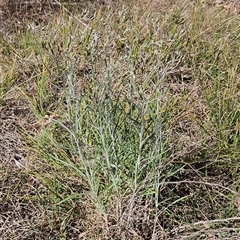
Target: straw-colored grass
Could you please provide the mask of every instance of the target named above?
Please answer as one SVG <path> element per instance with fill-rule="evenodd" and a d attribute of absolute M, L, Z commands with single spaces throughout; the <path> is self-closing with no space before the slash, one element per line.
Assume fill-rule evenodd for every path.
<path fill-rule="evenodd" d="M 1 157 L 0 168 L 1 179 L 0 206 L 0 239 L 201 239 L 239 239 L 239 147 L 240 141 L 239 128 L 240 106 L 239 94 L 240 22 L 231 4 L 229 8 L 197 1 L 193 5 L 188 1 L 175 4 L 171 1 L 160 4 L 156 1 L 142 1 L 138 3 L 114 2 L 102 5 L 98 1 L 93 3 L 64 4 L 54 1 L 45 6 L 42 2 L 41 12 L 37 7 L 29 16 L 19 17 L 22 12 L 11 4 L 1 6 L 8 11 L 12 25 L 2 24 L 0 62 L 1 69 L 0 104 L 1 135 L 0 142 Z"/>

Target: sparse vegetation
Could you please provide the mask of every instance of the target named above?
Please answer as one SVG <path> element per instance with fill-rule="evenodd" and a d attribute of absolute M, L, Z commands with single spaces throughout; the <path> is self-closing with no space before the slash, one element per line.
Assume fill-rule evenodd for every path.
<path fill-rule="evenodd" d="M 239 239 L 240 216 L 239 189 L 239 172 L 240 140 L 239 124 L 240 110 L 240 50 L 240 19 L 231 9 L 217 6 L 210 1 L 191 3 L 187 1 L 175 4 L 169 1 L 163 4 L 154 1 L 133 3 L 123 2 L 107 3 L 84 1 L 73 6 L 55 1 L 42 3 L 35 9 L 33 4 L 29 16 L 18 17 L 21 11 L 10 2 L 1 6 L 9 16 L 1 26 L 0 45 L 1 84 L 0 89 L 0 147 L 1 151 L 0 162 L 1 185 L 0 198 L 0 235 L 2 239 L 165 239 Z"/>

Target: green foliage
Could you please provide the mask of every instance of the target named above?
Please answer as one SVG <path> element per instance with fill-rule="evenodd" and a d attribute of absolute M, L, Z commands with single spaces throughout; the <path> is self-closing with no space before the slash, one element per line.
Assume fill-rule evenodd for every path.
<path fill-rule="evenodd" d="M 23 62 L 19 60 L 4 74 L 4 83 L 1 87 L 1 98 L 9 91 L 18 72 L 27 77 L 31 71 L 30 77 L 16 87 L 31 104 L 32 111 L 40 122 L 40 128 L 34 136 L 26 131 L 28 145 L 36 154 L 36 159 L 41 159 L 40 169 L 46 165 L 45 170 L 36 170 L 35 175 L 42 180 L 51 192 L 49 198 L 63 211 L 68 213 L 63 222 L 65 237 L 67 225 L 81 212 L 78 207 L 82 201 L 94 210 L 87 217 L 85 228 L 95 229 L 89 220 L 96 216 L 98 226 L 89 239 L 97 236 L 114 239 L 125 231 L 133 237 L 131 230 L 145 239 L 161 239 L 160 234 L 163 228 L 170 234 L 173 228 L 207 219 L 225 219 L 238 211 L 229 205 L 229 199 L 237 195 L 234 189 L 237 185 L 240 137 L 239 138 L 239 55 L 240 43 L 238 38 L 240 33 L 239 20 L 228 13 L 212 7 L 208 9 L 201 7 L 201 5 L 178 7 L 168 14 L 160 15 L 150 7 L 144 10 L 140 7 L 134 10 L 130 7 L 122 5 L 114 8 L 110 6 L 95 12 L 82 11 L 81 15 L 70 15 L 65 12 L 46 25 L 39 25 L 29 29 L 19 36 L 18 47 L 8 43 L 1 54 L 11 56 L 17 52 Z M 223 171 L 227 181 L 234 183 L 230 186 L 210 183 Z M 21 72 L 19 61 L 27 66 L 25 73 Z M 91 19 L 87 25 L 78 19 Z"/>

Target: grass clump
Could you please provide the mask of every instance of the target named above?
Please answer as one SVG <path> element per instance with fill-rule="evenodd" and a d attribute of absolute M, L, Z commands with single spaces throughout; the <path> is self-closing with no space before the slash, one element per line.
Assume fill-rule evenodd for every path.
<path fill-rule="evenodd" d="M 64 7 L 60 15 L 51 15 L 52 19 L 48 24 L 27 22 L 23 31 L 12 33 L 12 40 L 1 40 L 3 61 L 11 61 L 4 71 L 2 79 L 8 87 L 1 87 L 2 108 L 6 109 L 8 97 L 17 94 L 16 101 L 27 103 L 26 114 L 16 115 L 20 120 L 17 131 L 28 150 L 28 162 L 22 162 L 23 158 L 15 158 L 24 173 L 24 180 L 28 176 L 34 179 L 33 185 L 42 184 L 41 193 L 35 188 L 33 200 L 37 199 L 42 216 L 41 223 L 34 225 L 39 236 L 43 230 L 49 239 L 147 239 L 193 238 L 202 236 L 206 239 L 212 235 L 223 239 L 231 233 L 238 235 L 238 180 L 239 132 L 238 125 L 239 109 L 239 63 L 239 19 L 229 12 L 212 6 L 207 8 L 200 4 L 175 6 L 165 14 L 157 11 L 158 4 L 149 5 L 120 4 L 110 5 L 97 9 L 93 7 L 71 15 Z M 29 199 L 24 199 L 23 204 L 29 204 Z M 32 228 L 29 234 L 35 234 Z"/>

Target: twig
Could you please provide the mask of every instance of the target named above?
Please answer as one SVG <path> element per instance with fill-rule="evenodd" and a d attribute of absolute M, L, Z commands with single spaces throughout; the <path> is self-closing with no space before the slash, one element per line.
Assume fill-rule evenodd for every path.
<path fill-rule="evenodd" d="M 231 217 L 233 218 L 217 219 L 211 220 L 201 221 L 186 225 L 182 226 L 179 227 L 174 230 L 171 231 L 171 233 L 182 231 L 186 230 L 187 228 L 190 229 L 197 226 L 198 225 L 202 225 L 206 228 L 209 228 L 205 226 L 208 226 L 209 224 L 223 222 L 234 221 L 239 220 L 240 222 L 240 217 Z"/>

